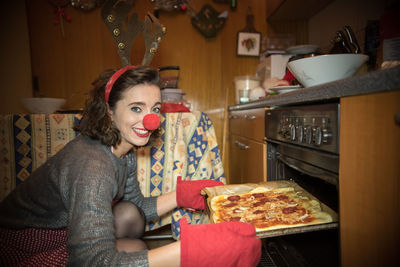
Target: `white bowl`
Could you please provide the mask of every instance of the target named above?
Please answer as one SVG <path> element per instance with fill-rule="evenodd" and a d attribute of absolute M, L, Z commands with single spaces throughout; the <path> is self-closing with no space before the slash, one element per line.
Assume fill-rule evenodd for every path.
<path fill-rule="evenodd" d="M 367 55 L 359 54 L 330 54 L 304 58 L 292 61 L 287 64 L 288 68 L 297 80 L 305 87 L 314 86 L 346 78 L 355 74 L 359 69 L 369 58 Z"/>
<path fill-rule="evenodd" d="M 21 101 L 26 110 L 30 112 L 30 113 L 39 114 L 49 114 L 53 113 L 63 107 L 63 106 L 66 102 L 66 99 L 62 98 L 46 98 L 35 97 L 31 98 L 25 98 L 21 99 Z"/>

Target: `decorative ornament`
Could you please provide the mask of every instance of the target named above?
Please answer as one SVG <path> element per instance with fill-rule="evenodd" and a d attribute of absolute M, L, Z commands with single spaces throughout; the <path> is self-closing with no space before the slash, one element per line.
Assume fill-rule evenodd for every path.
<path fill-rule="evenodd" d="M 65 36 L 64 27 L 63 21 L 64 19 L 69 22 L 71 21 L 71 19 L 65 11 L 66 6 L 69 4 L 69 0 L 49 0 L 50 3 L 55 6 L 56 10 L 55 11 L 56 17 L 55 15 L 54 22 L 56 24 L 60 24 L 62 34 L 63 38 Z"/>
<path fill-rule="evenodd" d="M 246 18 L 246 27 L 241 30 L 237 33 L 237 56 L 259 56 L 260 52 L 261 33 L 256 30 L 254 26 L 254 17 L 252 13 L 251 7 L 248 7 Z"/>
<path fill-rule="evenodd" d="M 78 10 L 89 11 L 93 10 L 96 8 L 101 6 L 105 1 L 106 0 L 70 0 L 72 6 L 75 8 L 80 9 Z"/>
<path fill-rule="evenodd" d="M 186 12 L 188 3 L 188 0 L 152 0 L 150 1 L 155 3 L 154 11 L 154 15 L 158 18 L 159 16 L 159 12 L 162 11 L 172 12 L 173 11 L 179 11 Z"/>
<path fill-rule="evenodd" d="M 205 4 L 202 8 L 199 13 L 192 17 L 191 21 L 193 26 L 202 34 L 207 38 L 211 38 L 216 37 L 217 33 L 223 26 L 228 15 L 228 12 L 226 11 L 220 14 L 214 9 L 211 5 Z"/>

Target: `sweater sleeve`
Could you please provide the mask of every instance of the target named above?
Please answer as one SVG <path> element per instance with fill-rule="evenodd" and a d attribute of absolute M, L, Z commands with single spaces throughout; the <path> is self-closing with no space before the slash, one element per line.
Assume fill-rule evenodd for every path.
<path fill-rule="evenodd" d="M 136 156 L 132 153 L 130 153 L 128 159 L 128 175 L 125 188 L 124 199 L 130 201 L 140 207 L 141 207 L 145 214 L 147 221 L 151 221 L 159 217 L 157 214 L 157 197 L 144 197 L 141 191 L 140 192 L 140 187 L 139 183 L 137 179 L 137 165 Z"/>
<path fill-rule="evenodd" d="M 148 251 L 140 251 L 131 253 L 117 252 L 115 245 L 115 241 L 114 224 L 111 204 L 118 187 L 115 177 L 118 171 L 114 167 L 112 163 L 104 158 L 100 158 L 94 159 L 80 160 L 74 167 L 69 176 L 74 178 L 65 180 L 69 196 L 65 196 L 65 204 L 68 211 L 68 241 L 67 246 L 69 253 L 69 266 L 148 266 Z"/>

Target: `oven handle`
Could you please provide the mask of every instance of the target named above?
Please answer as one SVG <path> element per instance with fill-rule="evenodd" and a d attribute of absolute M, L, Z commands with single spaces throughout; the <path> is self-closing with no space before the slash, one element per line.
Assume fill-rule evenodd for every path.
<path fill-rule="evenodd" d="M 306 174 L 311 176 L 319 178 L 331 184 L 338 186 L 338 176 L 328 172 L 321 169 L 294 159 L 293 158 L 289 158 L 281 154 L 277 156 L 277 160 L 279 160 L 290 167 L 298 171 Z"/>

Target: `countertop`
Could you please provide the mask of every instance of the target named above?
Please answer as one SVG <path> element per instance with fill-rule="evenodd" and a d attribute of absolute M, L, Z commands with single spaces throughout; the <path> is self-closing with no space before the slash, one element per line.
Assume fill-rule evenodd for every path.
<path fill-rule="evenodd" d="M 270 96 L 264 99 L 243 104 L 228 107 L 230 111 L 234 110 L 249 109 L 265 107 L 296 105 L 329 101 L 338 101 L 342 97 L 352 96 L 390 91 L 396 90 L 400 90 L 400 66 L 396 66 L 396 67 L 369 72 L 344 79 L 316 86 L 305 88 L 282 94 Z"/>

